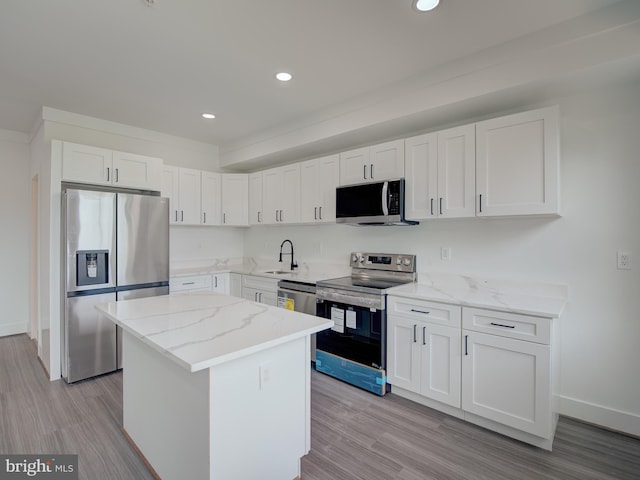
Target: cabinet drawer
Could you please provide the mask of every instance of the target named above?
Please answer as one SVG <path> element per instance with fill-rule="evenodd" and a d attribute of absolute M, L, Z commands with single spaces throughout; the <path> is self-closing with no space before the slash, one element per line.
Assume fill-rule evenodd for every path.
<path fill-rule="evenodd" d="M 276 292 L 278 287 L 278 279 L 264 277 L 251 275 L 243 275 L 243 287 L 247 287 L 257 289 Z"/>
<path fill-rule="evenodd" d="M 408 299 L 400 297 L 388 296 L 388 314 L 418 320 L 454 327 L 459 327 L 461 324 L 461 307 L 415 299 Z"/>
<path fill-rule="evenodd" d="M 549 344 L 550 340 L 551 318 L 537 317 L 517 314 L 464 307 L 462 310 L 463 320 L 463 328 L 474 331 L 487 333 L 512 338 L 544 344 Z"/>
<path fill-rule="evenodd" d="M 176 292 L 194 290 L 212 290 L 212 275 L 195 275 L 193 276 L 188 276 L 174 277 L 170 278 L 170 292 Z"/>

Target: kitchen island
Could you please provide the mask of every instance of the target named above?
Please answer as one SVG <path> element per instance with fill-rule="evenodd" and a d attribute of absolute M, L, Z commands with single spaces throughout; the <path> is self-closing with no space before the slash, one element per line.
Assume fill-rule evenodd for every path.
<path fill-rule="evenodd" d="M 164 296 L 100 304 L 96 308 L 123 329 L 123 430 L 158 478 L 165 480 L 189 478 L 218 480 L 263 478 L 289 480 L 300 476 L 300 458 L 310 450 L 310 370 L 309 335 L 331 327 L 332 321 L 220 294 L 193 294 Z"/>

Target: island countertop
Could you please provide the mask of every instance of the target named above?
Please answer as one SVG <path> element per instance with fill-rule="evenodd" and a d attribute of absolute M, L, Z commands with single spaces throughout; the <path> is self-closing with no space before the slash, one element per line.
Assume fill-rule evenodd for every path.
<path fill-rule="evenodd" d="M 99 304 L 96 308 L 126 331 L 191 372 L 195 372 L 239 358 L 330 328 L 334 324 L 331 320 L 291 311 L 226 295 L 211 293 L 197 293 L 160 296 Z"/>

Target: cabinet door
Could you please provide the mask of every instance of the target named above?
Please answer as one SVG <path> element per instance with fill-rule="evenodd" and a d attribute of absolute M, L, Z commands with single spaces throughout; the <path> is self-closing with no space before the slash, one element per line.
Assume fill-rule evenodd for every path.
<path fill-rule="evenodd" d="M 466 125 L 438 132 L 438 189 L 437 210 L 438 216 L 449 217 L 475 217 L 475 125 Z"/>
<path fill-rule="evenodd" d="M 270 169 L 263 172 L 263 212 L 264 210 L 263 221 L 264 224 L 272 224 L 279 223 L 282 191 L 282 177 L 280 169 Z"/>
<path fill-rule="evenodd" d="M 142 189 L 144 190 L 157 191 L 161 190 L 162 184 L 162 159 L 122 152 L 113 151 L 113 184 L 121 187 Z"/>
<path fill-rule="evenodd" d="M 417 321 L 389 315 L 387 332 L 388 336 L 387 343 L 387 368 L 388 382 L 392 385 L 402 388 L 415 393 L 420 393 L 420 383 L 421 379 L 420 372 L 420 346 L 418 342 L 418 328 L 423 324 Z"/>
<path fill-rule="evenodd" d="M 380 181 L 400 178 L 404 177 L 404 139 L 392 141 L 370 147 L 369 170 L 369 176 L 371 181 Z"/>
<path fill-rule="evenodd" d="M 324 157 L 317 160 L 318 166 L 318 172 L 317 183 L 319 187 L 318 196 L 319 200 L 318 211 L 318 221 L 327 223 L 336 221 L 336 189 L 340 183 L 340 156 L 336 154 L 330 156 Z M 301 194 L 305 191 L 301 188 Z"/>
<path fill-rule="evenodd" d="M 558 214 L 558 180 L 559 156 L 558 133 L 558 113 L 557 106 L 541 109 L 484 121 L 476 124 L 476 167 L 477 171 L 476 190 L 478 197 L 476 214 L 479 216 L 520 215 L 527 214 Z"/>
<path fill-rule="evenodd" d="M 213 275 L 213 281 L 212 290 L 217 293 L 225 294 L 229 294 L 229 273 L 219 273 Z"/>
<path fill-rule="evenodd" d="M 249 223 L 248 215 L 249 211 L 248 205 L 249 187 L 247 174 L 222 174 L 222 225 L 247 226 Z"/>
<path fill-rule="evenodd" d="M 182 225 L 199 225 L 201 216 L 201 172 L 198 170 L 180 168 L 179 173 L 179 200 L 178 202 L 180 209 L 178 213 L 178 223 Z"/>
<path fill-rule="evenodd" d="M 236 297 L 242 297 L 242 275 L 240 274 L 231 272 L 229 275 L 229 294 Z"/>
<path fill-rule="evenodd" d="M 486 334 L 463 330 L 462 349 L 462 409 L 472 413 L 532 434 L 547 438 L 551 433 L 550 408 L 550 346 Z"/>
<path fill-rule="evenodd" d="M 282 184 L 282 193 L 280 207 L 280 223 L 296 223 L 300 222 L 300 164 L 293 164 L 281 168 Z"/>
<path fill-rule="evenodd" d="M 179 213 L 180 209 L 179 202 L 179 185 L 180 179 L 179 174 L 180 170 L 178 167 L 170 166 L 164 166 L 162 170 L 162 179 L 161 196 L 169 198 L 169 220 L 170 224 L 175 224 L 179 223 Z"/>
<path fill-rule="evenodd" d="M 66 142 L 63 142 L 63 148 L 62 171 L 62 180 L 72 182 L 105 185 L 110 185 L 113 177 L 112 160 L 112 150 Z"/>
<path fill-rule="evenodd" d="M 221 225 L 221 175 L 217 173 L 207 172 L 202 171 L 201 174 L 201 215 L 200 220 L 203 225 Z"/>
<path fill-rule="evenodd" d="M 317 222 L 319 219 L 318 212 L 321 201 L 320 198 L 320 191 L 324 186 L 319 176 L 319 165 L 316 159 L 300 163 L 300 221 L 306 223 Z"/>
<path fill-rule="evenodd" d="M 369 170 L 370 168 L 370 147 L 364 147 L 340 153 L 340 184 L 344 185 L 361 183 L 371 181 Z"/>
<path fill-rule="evenodd" d="M 251 225 L 255 225 L 263 223 L 263 180 L 262 171 L 249 175 L 249 222 Z"/>
<path fill-rule="evenodd" d="M 405 171 L 406 175 L 405 192 L 405 214 L 407 219 L 421 219 L 437 217 L 438 212 L 438 194 L 437 190 L 438 184 L 438 137 L 435 132 L 410 138 L 405 140 Z"/>
<path fill-rule="evenodd" d="M 455 407 L 459 408 L 461 403 L 461 358 L 460 343 L 461 333 L 460 329 L 425 322 L 419 325 L 420 330 L 419 334 L 420 348 L 420 393 L 424 396 Z"/>

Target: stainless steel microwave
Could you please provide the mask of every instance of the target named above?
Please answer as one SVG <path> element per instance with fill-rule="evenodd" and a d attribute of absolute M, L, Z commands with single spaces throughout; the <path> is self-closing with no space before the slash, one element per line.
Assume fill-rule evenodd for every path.
<path fill-rule="evenodd" d="M 343 186 L 336 188 L 336 222 L 357 225 L 414 225 L 419 222 L 404 219 L 405 179 L 398 179 L 385 181 Z"/>

